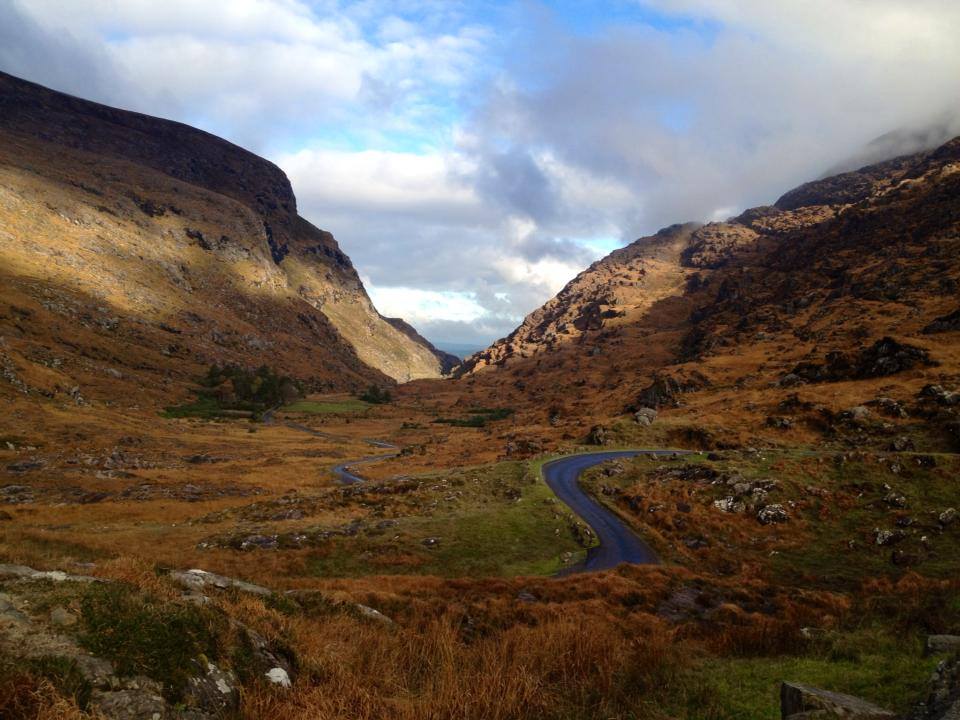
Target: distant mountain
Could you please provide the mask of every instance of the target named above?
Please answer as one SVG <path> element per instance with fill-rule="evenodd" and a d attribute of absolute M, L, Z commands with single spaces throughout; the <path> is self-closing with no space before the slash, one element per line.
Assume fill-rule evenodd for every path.
<path fill-rule="evenodd" d="M 33 392 L 52 395 L 70 388 L 116 383 L 118 377 L 151 388 L 193 375 L 212 362 L 275 365 L 319 388 L 346 389 L 382 382 L 439 376 L 450 363 L 414 331 L 391 324 L 377 313 L 350 261 L 331 235 L 299 217 L 290 182 L 277 166 L 222 139 L 182 124 L 98 105 L 0 73 L 0 329 L 6 366 Z"/>
<path fill-rule="evenodd" d="M 442 341 L 438 341 L 439 347 L 444 351 L 457 357 L 461 360 L 483 350 L 485 346 L 478 343 L 462 343 Z"/>

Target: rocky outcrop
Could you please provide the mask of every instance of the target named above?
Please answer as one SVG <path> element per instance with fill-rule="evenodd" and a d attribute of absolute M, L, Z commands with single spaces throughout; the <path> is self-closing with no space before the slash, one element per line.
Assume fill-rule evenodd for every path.
<path fill-rule="evenodd" d="M 926 334 L 932 334 L 946 332 L 951 332 L 960 331 L 960 309 L 953 312 L 935 319 L 922 330 Z"/>
<path fill-rule="evenodd" d="M 808 382 L 832 382 L 880 377 L 891 375 L 910 370 L 919 366 L 930 366 L 934 364 L 924 349 L 901 343 L 889 337 L 885 337 L 869 347 L 852 354 L 835 351 L 827 354 L 824 363 L 805 362 L 794 367 L 790 374 Z"/>
<path fill-rule="evenodd" d="M 797 683 L 783 682 L 780 689 L 781 707 L 781 717 L 785 720 L 807 720 L 811 718 L 854 720 L 895 720 L 895 714 L 857 697 L 825 690 Z"/>
<path fill-rule="evenodd" d="M 490 367 L 555 351 L 567 345 L 645 311 L 663 296 L 680 290 L 683 281 L 671 271 L 680 263 L 680 254 L 688 245 L 691 235 L 700 226 L 697 222 L 666 227 L 652 236 L 639 239 L 594 263 L 565 286 L 554 298 L 528 315 L 517 329 L 485 350 L 465 359 L 455 373 L 460 376 Z"/>

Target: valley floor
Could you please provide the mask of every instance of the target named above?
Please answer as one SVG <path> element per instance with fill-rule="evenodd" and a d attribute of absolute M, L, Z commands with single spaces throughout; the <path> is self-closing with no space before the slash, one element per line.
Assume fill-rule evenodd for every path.
<path fill-rule="evenodd" d="M 102 697 L 70 652 L 110 660 L 118 676 L 143 676 L 160 685 L 168 707 L 210 712 L 209 703 L 192 691 L 184 671 L 199 655 L 230 673 L 242 687 L 242 702 L 217 709 L 251 718 L 779 718 L 779 682 L 796 681 L 854 694 L 902 713 L 917 703 L 940 656 L 923 656 L 926 636 L 960 632 L 960 522 L 952 519 L 960 467 L 957 455 L 881 451 L 845 452 L 819 447 L 711 452 L 611 460 L 586 472 L 581 484 L 655 549 L 663 564 L 628 566 L 600 573 L 554 576 L 582 559 L 595 541 L 590 530 L 552 494 L 539 471 L 552 452 L 515 442 L 520 421 L 511 408 L 470 406 L 426 393 L 404 392 L 390 404 L 372 405 L 347 396 L 313 397 L 273 413 L 266 424 L 242 419 L 171 418 L 152 413 L 18 401 L 0 429 L 0 562 L 95 577 L 108 583 L 65 582 L 0 575 L 0 717 L 81 717 Z M 185 590 L 177 571 L 199 568 L 271 589 L 267 596 L 236 587 Z M 331 468 L 371 454 L 371 438 L 398 445 L 394 457 L 352 468 L 367 481 L 344 486 Z M 252 639 L 284 662 L 294 682 L 290 689 L 269 682 L 246 650 Z M 569 441 L 557 449 L 566 453 L 588 448 Z"/>

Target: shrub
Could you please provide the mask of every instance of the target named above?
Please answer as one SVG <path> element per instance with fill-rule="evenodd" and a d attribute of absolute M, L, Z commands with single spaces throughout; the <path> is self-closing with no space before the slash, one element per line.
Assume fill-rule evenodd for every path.
<path fill-rule="evenodd" d="M 392 396 L 389 390 L 372 384 L 363 394 L 359 396 L 361 400 L 373 404 L 384 404 L 392 402 Z"/>

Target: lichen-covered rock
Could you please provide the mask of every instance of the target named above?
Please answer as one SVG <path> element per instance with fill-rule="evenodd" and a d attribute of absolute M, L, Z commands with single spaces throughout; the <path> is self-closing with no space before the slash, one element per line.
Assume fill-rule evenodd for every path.
<path fill-rule="evenodd" d="M 816 718 L 834 718 L 846 720 L 894 720 L 895 716 L 891 711 L 886 710 L 855 696 L 837 693 L 797 683 L 782 682 L 780 691 L 782 720 Z"/>
<path fill-rule="evenodd" d="M 732 496 L 728 496 L 714 501 L 713 506 L 720 511 L 730 513 L 742 513 L 746 508 L 745 503 Z"/>
<path fill-rule="evenodd" d="M 201 569 L 191 569 L 186 571 L 175 571 L 170 573 L 171 578 L 189 590 L 196 592 L 201 592 L 207 589 L 214 589 L 219 590 L 234 589 L 261 596 L 271 596 L 272 590 L 236 579 L 208 572 Z"/>
<path fill-rule="evenodd" d="M 640 407 L 634 414 L 634 418 L 638 425 L 645 426 L 651 425 L 656 419 L 658 414 L 656 409 L 648 407 Z"/>
<path fill-rule="evenodd" d="M 937 634 L 928 636 L 925 648 L 926 654 L 952 653 L 956 652 L 960 653 L 960 635 Z"/>
<path fill-rule="evenodd" d="M 907 536 L 903 531 L 898 529 L 894 530 L 875 528 L 874 533 L 874 537 L 876 545 L 883 546 L 892 545 L 903 540 Z"/>
<path fill-rule="evenodd" d="M 239 682 L 232 671 L 223 669 L 209 661 L 197 661 L 197 674 L 189 679 L 185 690 L 186 704 L 218 715 L 230 710 L 234 710 L 239 706 L 240 700 Z"/>
<path fill-rule="evenodd" d="M 757 520 L 764 525 L 783 523 L 789 521 L 789 515 L 783 505 L 779 504 L 772 504 L 762 507 L 757 514 Z"/>

